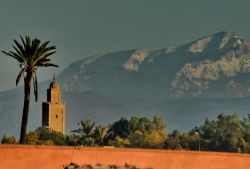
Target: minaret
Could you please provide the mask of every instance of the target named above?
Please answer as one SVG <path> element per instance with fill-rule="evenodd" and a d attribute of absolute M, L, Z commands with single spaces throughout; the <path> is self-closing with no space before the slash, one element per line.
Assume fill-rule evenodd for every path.
<path fill-rule="evenodd" d="M 59 86 L 57 82 L 54 77 L 53 81 L 50 84 L 49 89 L 47 89 L 47 102 L 43 102 L 42 105 L 42 126 L 44 126 L 48 127 L 54 131 L 63 133 L 64 135 L 65 131 L 65 104 L 61 99 L 61 91 Z"/>

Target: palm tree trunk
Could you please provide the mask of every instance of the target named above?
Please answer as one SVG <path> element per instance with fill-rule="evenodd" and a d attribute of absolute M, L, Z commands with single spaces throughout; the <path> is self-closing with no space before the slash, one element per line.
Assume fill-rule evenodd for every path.
<path fill-rule="evenodd" d="M 24 81 L 24 99 L 23 112 L 21 128 L 20 138 L 20 142 L 18 143 L 22 144 L 25 144 L 26 132 L 27 128 L 28 116 L 29 112 L 30 96 L 30 92 L 32 80 L 32 71 L 27 71 L 26 77 Z"/>

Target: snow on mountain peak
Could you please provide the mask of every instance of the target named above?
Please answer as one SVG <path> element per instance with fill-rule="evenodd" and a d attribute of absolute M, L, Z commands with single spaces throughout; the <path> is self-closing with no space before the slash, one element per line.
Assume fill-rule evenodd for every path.
<path fill-rule="evenodd" d="M 227 48 L 233 48 L 244 45 L 247 45 L 247 42 L 238 36 L 233 32 L 227 32 L 224 31 L 208 36 L 202 38 L 192 42 L 186 51 L 194 53 L 199 53 L 203 52 L 206 48 L 220 49 Z M 215 48 L 214 44 L 215 46 L 216 44 L 217 48 Z"/>
<path fill-rule="evenodd" d="M 219 45 L 219 49 L 220 49 L 226 46 L 226 45 L 229 41 L 231 39 L 234 37 L 238 38 L 237 37 L 235 34 L 236 33 L 230 32 L 224 32 L 225 35 L 224 36 L 222 40 Z"/>
<path fill-rule="evenodd" d="M 125 51 L 116 53 L 110 53 L 107 55 L 97 55 L 83 60 L 77 64 L 72 66 L 72 69 L 78 72 L 71 75 L 67 83 L 77 86 L 82 91 L 87 91 L 97 86 L 95 79 L 105 76 L 105 83 L 112 81 L 113 83 L 114 74 L 120 77 L 119 73 L 136 76 L 142 74 L 137 74 L 137 72 L 142 72 L 149 79 L 153 78 L 151 76 L 163 72 L 168 72 L 165 77 L 156 77 L 156 81 L 167 78 L 168 83 L 165 85 L 167 89 L 163 90 L 171 90 L 175 96 L 194 95 L 202 95 L 211 89 L 214 84 L 221 83 L 222 79 L 226 79 L 235 78 L 239 75 L 250 73 L 250 47 L 246 41 L 231 32 L 221 32 L 204 37 L 187 44 L 175 48 L 171 47 L 153 51 L 144 48 L 142 49 Z M 74 89 L 70 85 L 68 89 Z M 112 62 L 112 69 L 109 67 Z M 188 56 L 184 58 L 184 60 L 182 56 Z M 106 69 L 107 65 L 110 69 Z M 84 81 L 84 85 L 80 85 Z"/>
<path fill-rule="evenodd" d="M 200 39 L 196 41 L 192 44 L 191 45 L 187 50 L 187 51 L 195 53 L 199 53 L 202 52 L 206 47 L 207 49 L 207 47 L 209 43 L 212 39 L 212 37 L 208 36 L 210 37 L 207 37 Z"/>
<path fill-rule="evenodd" d="M 185 94 L 190 88 L 194 88 L 194 86 L 197 90 L 197 94 L 196 92 L 195 95 L 199 95 L 208 88 L 211 82 L 219 80 L 220 76 L 222 76 L 222 75 L 226 77 L 231 78 L 235 77 L 237 74 L 242 73 L 248 73 L 250 70 L 250 56 L 248 55 L 243 55 L 237 56 L 236 57 L 234 53 L 229 53 L 228 55 L 224 56 L 217 60 L 212 61 L 210 60 L 206 60 L 199 62 L 186 63 L 178 73 L 177 71 L 175 78 L 172 82 L 172 88 L 175 92 L 177 96 L 180 96 Z"/>
<path fill-rule="evenodd" d="M 177 47 L 168 47 L 167 49 L 166 47 L 165 53 L 167 54 L 175 52 L 176 48 Z"/>
<path fill-rule="evenodd" d="M 149 50 L 144 48 L 145 49 L 140 49 L 134 52 L 128 60 L 127 62 L 122 65 L 124 69 L 125 68 L 127 70 L 136 71 L 138 72 L 139 71 L 139 67 L 147 56 L 149 55 Z"/>

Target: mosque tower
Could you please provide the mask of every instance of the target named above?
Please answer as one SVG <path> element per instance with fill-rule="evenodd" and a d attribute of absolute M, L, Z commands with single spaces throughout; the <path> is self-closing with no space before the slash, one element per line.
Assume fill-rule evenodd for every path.
<path fill-rule="evenodd" d="M 42 105 L 42 126 L 48 127 L 48 128 L 54 130 L 52 131 L 60 132 L 64 134 L 65 132 L 65 104 L 66 103 L 62 102 L 61 95 L 61 91 L 59 86 L 57 82 L 54 77 L 53 81 L 50 84 L 49 89 L 47 89 L 47 102 L 43 102 Z"/>

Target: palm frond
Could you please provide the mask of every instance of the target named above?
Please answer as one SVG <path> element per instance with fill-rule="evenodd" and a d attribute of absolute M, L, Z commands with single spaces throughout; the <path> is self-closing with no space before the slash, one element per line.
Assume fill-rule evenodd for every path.
<path fill-rule="evenodd" d="M 24 47 L 30 48 L 32 46 L 31 39 L 29 36 L 25 36 L 26 44 L 26 46 Z"/>
<path fill-rule="evenodd" d="M 13 45 L 12 47 L 13 47 L 16 52 L 19 56 L 22 56 L 23 54 L 17 47 Z"/>
<path fill-rule="evenodd" d="M 34 61 L 38 50 L 39 50 L 40 40 L 39 40 L 35 38 L 35 39 L 32 40 L 30 48 L 30 56 L 31 56 L 33 61 Z"/>
<path fill-rule="evenodd" d="M 83 131 L 79 129 L 75 130 L 73 130 L 70 132 L 77 133 L 83 135 L 86 133 L 83 133 Z"/>
<path fill-rule="evenodd" d="M 25 55 L 25 50 L 21 44 L 16 40 L 14 40 L 15 45 L 16 45 L 22 54 Z"/>
<path fill-rule="evenodd" d="M 44 54 L 43 58 L 46 59 L 48 59 L 46 58 L 53 54 L 57 52 L 55 51 L 51 52 L 49 52 L 45 54 Z"/>
<path fill-rule="evenodd" d="M 31 58 L 29 48 L 30 48 L 28 43 L 24 40 L 22 36 L 20 36 L 22 43 L 22 45 L 18 42 L 15 40 L 14 41 L 17 47 L 20 49 L 21 53 L 23 53 L 23 54 L 22 56 L 25 61 L 27 66 L 30 65 L 31 61 Z"/>
<path fill-rule="evenodd" d="M 35 65 L 38 67 L 49 67 L 50 66 L 55 67 L 59 67 L 59 66 L 50 62 L 40 62 Z"/>
<path fill-rule="evenodd" d="M 23 46 L 26 46 L 26 44 L 22 36 L 20 36 Z"/>
<path fill-rule="evenodd" d="M 46 48 L 46 47 L 49 43 L 51 41 L 47 41 L 42 44 L 41 45 L 39 48 L 42 49 Z"/>
<path fill-rule="evenodd" d="M 55 50 L 56 48 L 56 46 L 51 46 L 45 49 L 48 51 Z"/>
<path fill-rule="evenodd" d="M 6 51 L 2 51 L 3 54 L 4 52 L 4 54 L 13 58 L 19 62 L 22 63 L 23 61 L 17 54 L 11 51 L 7 52 Z"/>
<path fill-rule="evenodd" d="M 57 51 L 53 51 L 57 48 L 54 46 L 47 47 L 47 46 L 49 42 L 50 41 L 46 41 L 46 42 L 38 46 L 37 49 L 34 54 L 33 64 L 34 66 L 37 65 L 38 61 L 39 63 L 41 59 L 42 60 L 45 58 L 49 58 L 47 57 L 55 53 Z M 45 66 L 44 63 L 43 66 Z M 46 60 L 49 61 L 51 60 Z"/>
<path fill-rule="evenodd" d="M 22 68 L 18 74 L 18 75 L 16 79 L 16 86 L 17 86 L 22 76 L 24 76 L 24 74 L 26 70 L 26 68 Z"/>
<path fill-rule="evenodd" d="M 37 53 L 37 57 L 34 59 L 33 63 L 35 66 L 38 62 L 51 61 L 51 59 L 47 59 L 49 58 L 47 57 L 55 53 L 57 51 L 52 51 L 54 52 L 49 52 L 39 53 L 41 54 Z"/>

